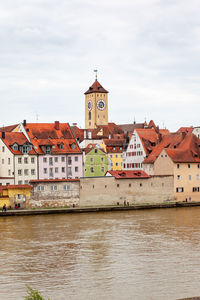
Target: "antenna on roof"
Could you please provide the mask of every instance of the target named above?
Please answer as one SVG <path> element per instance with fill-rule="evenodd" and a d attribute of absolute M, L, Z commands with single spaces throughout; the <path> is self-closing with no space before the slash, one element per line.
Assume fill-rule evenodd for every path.
<path fill-rule="evenodd" d="M 96 74 L 96 82 L 97 80 L 97 76 L 98 70 L 96 68 L 94 71 Z"/>
<path fill-rule="evenodd" d="M 136 124 L 135 115 L 134 118 L 134 122 L 132 123 Z"/>

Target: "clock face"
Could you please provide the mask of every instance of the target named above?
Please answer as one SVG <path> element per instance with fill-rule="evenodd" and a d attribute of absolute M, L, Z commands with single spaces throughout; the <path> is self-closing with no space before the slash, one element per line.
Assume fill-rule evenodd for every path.
<path fill-rule="evenodd" d="M 100 110 L 104 110 L 106 105 L 104 100 L 100 99 L 101 100 L 98 100 L 97 104 L 97 108 Z"/>
<path fill-rule="evenodd" d="M 88 101 L 88 110 L 91 111 L 92 107 L 92 102 L 90 101 Z"/>

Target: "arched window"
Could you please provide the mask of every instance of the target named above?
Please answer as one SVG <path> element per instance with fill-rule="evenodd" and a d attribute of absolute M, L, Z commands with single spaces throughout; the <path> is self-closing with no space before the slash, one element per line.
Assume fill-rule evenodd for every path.
<path fill-rule="evenodd" d="M 89 120 L 91 120 L 91 112 L 89 112 Z"/>

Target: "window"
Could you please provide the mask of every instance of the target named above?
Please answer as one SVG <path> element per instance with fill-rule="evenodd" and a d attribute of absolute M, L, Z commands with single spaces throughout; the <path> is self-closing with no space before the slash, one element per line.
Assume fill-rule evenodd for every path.
<path fill-rule="evenodd" d="M 70 167 L 68 167 L 68 176 L 71 176 L 72 174 L 72 168 Z"/>
<path fill-rule="evenodd" d="M 59 149 L 63 150 L 64 149 L 64 145 L 62 144 L 60 144 L 59 147 Z"/>
<path fill-rule="evenodd" d="M 63 174 L 65 171 L 65 167 L 62 167 L 61 170 Z"/>
<path fill-rule="evenodd" d="M 27 169 L 24 170 L 24 175 L 27 176 L 28 176 L 29 172 L 29 170 Z"/>
<path fill-rule="evenodd" d="M 9 168 L 8 173 L 9 177 L 11 174 L 11 170 Z"/>
<path fill-rule="evenodd" d="M 25 184 L 29 184 L 29 180 L 25 180 L 24 183 Z"/>
<path fill-rule="evenodd" d="M 49 165 L 52 166 L 53 164 L 53 158 L 51 157 L 49 157 Z"/>
<path fill-rule="evenodd" d="M 65 185 L 64 184 L 63 189 L 69 191 L 70 189 L 70 185 Z"/>
<path fill-rule="evenodd" d="M 55 173 L 58 173 L 58 167 L 55 168 Z"/>
<path fill-rule="evenodd" d="M 53 185 L 51 187 L 51 191 L 57 191 L 57 186 Z"/>
<path fill-rule="evenodd" d="M 95 151 L 96 154 L 98 152 L 96 148 Z"/>
<path fill-rule="evenodd" d="M 8 159 L 8 163 L 10 166 L 11 161 L 9 157 Z"/>
<path fill-rule="evenodd" d="M 35 163 L 35 158 L 33 157 L 31 157 L 31 163 Z"/>
<path fill-rule="evenodd" d="M 47 158 L 45 157 L 43 157 L 43 163 L 46 163 L 47 162 Z"/>
<path fill-rule="evenodd" d="M 42 185 L 40 186 L 38 186 L 37 189 L 39 191 L 44 191 L 44 186 Z"/>
<path fill-rule="evenodd" d="M 188 168 L 192 167 L 190 166 L 192 165 L 188 164 Z"/>
<path fill-rule="evenodd" d="M 200 164 L 198 164 L 197 167 L 200 168 Z"/>
<path fill-rule="evenodd" d="M 116 166 L 118 166 L 118 162 L 116 162 Z"/>
<path fill-rule="evenodd" d="M 140 187 L 142 187 L 142 183 L 140 183 Z"/>
<path fill-rule="evenodd" d="M 112 154 L 111 153 L 110 158 L 112 158 Z"/>
<path fill-rule="evenodd" d="M 68 157 L 68 165 L 71 165 L 72 164 L 72 160 L 71 157 Z"/>
<path fill-rule="evenodd" d="M 5 152 L 5 148 L 6 147 L 2 146 L 2 152 Z"/>
<path fill-rule="evenodd" d="M 177 168 L 179 169 L 180 168 L 180 164 L 177 164 Z"/>
<path fill-rule="evenodd" d="M 113 150 L 116 150 L 116 147 L 113 147 Z"/>
<path fill-rule="evenodd" d="M 44 168 L 43 170 L 44 174 L 47 174 L 47 168 Z"/>
<path fill-rule="evenodd" d="M 199 180 L 199 174 L 196 175 L 196 180 Z"/>
<path fill-rule="evenodd" d="M 21 164 L 22 162 L 22 158 L 20 157 L 18 157 L 18 164 Z"/>
<path fill-rule="evenodd" d="M 58 162 L 58 157 L 55 157 L 54 160 L 56 162 Z"/>
<path fill-rule="evenodd" d="M 19 180 L 18 183 L 19 185 L 22 184 L 22 180 Z"/>
<path fill-rule="evenodd" d="M 94 168 L 92 166 L 90 169 L 91 174 L 92 173 L 94 173 Z"/>
<path fill-rule="evenodd" d="M 101 172 L 104 172 L 104 167 L 101 167 Z"/>
<path fill-rule="evenodd" d="M 192 176 L 190 175 L 188 175 L 188 180 L 191 180 L 192 178 Z"/>
<path fill-rule="evenodd" d="M 104 162 L 104 157 L 101 157 L 101 162 Z"/>
<path fill-rule="evenodd" d="M 161 156 L 163 159 L 163 154 Z"/>
<path fill-rule="evenodd" d="M 117 184 L 117 188 L 118 187 L 121 185 Z"/>
<path fill-rule="evenodd" d="M 131 187 L 131 184 L 129 184 L 129 187 Z"/>
<path fill-rule="evenodd" d="M 50 146 L 46 146 L 46 154 L 50 154 L 51 152 L 51 147 Z"/>
<path fill-rule="evenodd" d="M 177 180 L 180 180 L 181 178 L 181 176 L 179 175 L 177 175 Z"/>
<path fill-rule="evenodd" d="M 18 175 L 21 176 L 22 174 L 22 170 L 20 168 L 18 171 Z"/>
<path fill-rule="evenodd" d="M 61 157 L 61 161 L 64 162 L 65 162 L 65 157 Z"/>
<path fill-rule="evenodd" d="M 199 192 L 199 187 L 193 187 L 193 192 Z"/>
<path fill-rule="evenodd" d="M 4 164 L 4 159 L 2 159 L 2 164 Z"/>
<path fill-rule="evenodd" d="M 78 159 L 78 156 L 75 156 L 75 160 L 77 163 Z"/>
<path fill-rule="evenodd" d="M 118 158 L 118 155 L 116 153 L 115 157 Z"/>
<path fill-rule="evenodd" d="M 165 157 L 167 157 L 167 154 L 165 154 Z"/>
<path fill-rule="evenodd" d="M 24 163 L 27 164 L 28 164 L 28 157 L 25 157 L 24 159 Z"/>
<path fill-rule="evenodd" d="M 78 172 L 78 167 L 75 167 L 75 172 Z"/>
<path fill-rule="evenodd" d="M 49 171 L 49 176 L 52 177 L 53 177 L 53 168 L 50 168 Z"/>
<path fill-rule="evenodd" d="M 31 169 L 31 175 L 35 175 L 35 169 Z"/>
<path fill-rule="evenodd" d="M 178 187 L 177 189 L 176 187 L 176 192 L 179 193 L 184 191 L 184 188 L 182 187 Z"/>
<path fill-rule="evenodd" d="M 90 162 L 94 162 L 94 158 L 92 156 L 90 159 Z"/>
<path fill-rule="evenodd" d="M 88 119 L 91 120 L 91 111 L 89 111 L 89 115 Z"/>

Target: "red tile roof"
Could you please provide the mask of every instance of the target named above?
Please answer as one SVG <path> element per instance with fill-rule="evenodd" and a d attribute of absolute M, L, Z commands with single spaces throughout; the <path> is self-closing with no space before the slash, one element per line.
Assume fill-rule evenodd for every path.
<path fill-rule="evenodd" d="M 194 128 L 191 126 L 189 127 L 184 127 L 178 128 L 180 129 L 176 132 L 181 132 L 192 133 Z"/>
<path fill-rule="evenodd" d="M 5 132 L 5 138 L 3 138 L 1 137 L 2 140 L 8 148 L 12 153 L 18 155 L 18 154 L 20 155 L 23 153 L 19 150 L 13 150 L 12 145 L 16 144 L 15 143 L 20 146 L 22 146 L 26 143 L 31 144 L 23 133 L 19 132 Z M 29 150 L 29 154 L 33 155 L 37 153 L 35 151 L 33 148 L 30 152 Z"/>
<path fill-rule="evenodd" d="M 27 123 L 25 127 L 25 129 L 33 144 L 35 149 L 38 154 L 45 154 L 44 150 L 41 146 L 52 146 L 51 154 L 67 154 L 69 153 L 80 154 L 82 153 L 80 149 L 68 123 L 60 123 L 57 121 L 54 123 Z M 62 143 L 63 145 L 63 150 L 59 147 Z"/>
<path fill-rule="evenodd" d="M 125 143 L 125 139 L 104 139 L 103 141 L 106 146 L 106 152 L 109 153 L 122 153 L 124 149 Z"/>
<path fill-rule="evenodd" d="M 155 161 L 162 151 L 164 149 L 171 159 L 175 162 L 200 162 L 200 141 L 195 135 L 190 133 L 186 134 L 183 132 L 179 132 L 164 136 L 163 139 L 160 144 L 158 144 L 149 156 L 149 157 L 144 160 L 144 163 L 154 163 Z"/>
<path fill-rule="evenodd" d="M 20 124 L 14 124 L 16 125 L 11 125 L 2 127 L 0 128 L 0 132 L 11 132 Z"/>
<path fill-rule="evenodd" d="M 89 88 L 85 93 L 85 94 L 89 94 L 94 92 L 98 93 L 96 92 L 101 93 L 108 93 L 108 91 L 104 89 L 100 83 L 96 80 Z"/>
<path fill-rule="evenodd" d="M 134 179 L 143 178 L 149 178 L 150 176 L 148 174 L 141 170 L 133 171 L 134 170 L 130 170 L 126 171 L 125 170 L 121 171 L 110 171 L 106 172 L 108 173 L 115 177 L 115 179 L 127 179 L 136 178 Z"/>
<path fill-rule="evenodd" d="M 0 191 L 4 190 L 13 189 L 22 189 L 27 188 L 32 189 L 32 186 L 28 184 L 23 184 L 21 185 L 4 185 L 0 186 Z"/>
<path fill-rule="evenodd" d="M 76 182 L 80 181 L 80 178 L 76 178 L 78 179 L 47 179 L 31 180 L 28 182 L 33 183 L 43 183 L 50 182 L 48 183 L 59 182 Z"/>
<path fill-rule="evenodd" d="M 96 148 L 101 151 L 104 153 L 105 153 L 104 149 L 97 147 L 96 146 L 98 145 L 96 144 L 88 144 L 86 148 L 84 150 L 85 154 L 87 154 L 92 150 L 95 148 Z"/>

